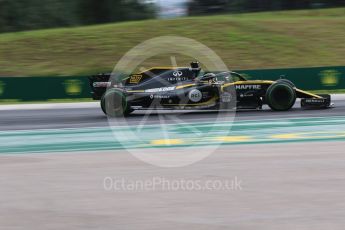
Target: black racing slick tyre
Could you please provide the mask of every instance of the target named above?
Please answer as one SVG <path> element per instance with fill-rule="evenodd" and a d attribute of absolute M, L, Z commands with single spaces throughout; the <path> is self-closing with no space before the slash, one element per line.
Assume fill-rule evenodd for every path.
<path fill-rule="evenodd" d="M 120 117 L 127 116 L 133 111 L 128 104 L 126 97 L 124 93 L 117 89 L 110 89 L 102 96 L 101 101 L 101 107 L 104 114 L 110 117 Z"/>
<path fill-rule="evenodd" d="M 269 87 L 266 93 L 265 99 L 270 108 L 275 111 L 286 111 L 291 109 L 294 105 L 296 101 L 296 93 L 295 88 L 291 86 L 291 85 L 284 82 L 276 82 Z"/>
<path fill-rule="evenodd" d="M 285 83 L 289 85 L 294 88 L 295 88 L 295 87 L 294 83 L 289 80 L 285 79 L 280 79 L 275 82 L 277 83 Z"/>

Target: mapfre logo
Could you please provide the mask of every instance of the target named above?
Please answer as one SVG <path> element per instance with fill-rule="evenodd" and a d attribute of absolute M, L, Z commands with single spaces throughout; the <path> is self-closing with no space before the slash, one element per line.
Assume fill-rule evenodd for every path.
<path fill-rule="evenodd" d="M 261 89 L 261 85 L 236 85 L 236 89 L 239 90 L 259 90 Z"/>
<path fill-rule="evenodd" d="M 180 77 L 184 74 L 180 71 L 174 71 L 173 74 L 174 77 Z"/>

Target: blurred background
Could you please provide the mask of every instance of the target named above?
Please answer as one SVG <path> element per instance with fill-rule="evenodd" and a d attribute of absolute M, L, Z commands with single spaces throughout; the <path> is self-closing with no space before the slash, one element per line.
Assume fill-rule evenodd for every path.
<path fill-rule="evenodd" d="M 293 76 L 298 80 L 306 76 L 310 79 L 316 79 L 312 90 L 332 90 L 345 88 L 342 84 L 342 69 L 336 68 L 345 66 L 344 54 L 345 50 L 345 0 L 44 0 L 0 0 L 0 100 L 23 98 L 23 95 L 14 94 L 19 84 L 24 88 L 19 91 L 25 93 L 29 99 L 34 92 L 26 92 L 25 85 L 51 85 L 44 94 L 48 94 L 59 85 L 62 97 L 88 97 L 87 76 L 99 73 L 112 71 L 118 60 L 128 51 L 142 42 L 155 37 L 168 35 L 185 37 L 197 40 L 215 51 L 231 70 L 250 70 L 318 67 L 333 67 L 309 70 L 302 76 Z M 170 54 L 153 57 L 144 62 L 141 67 L 172 65 Z M 278 72 L 287 75 L 288 71 L 282 70 L 263 75 L 257 72 L 253 73 L 256 78 L 275 79 Z M 185 66 L 192 61 L 190 57 L 176 55 L 177 66 Z M 13 80 L 13 76 L 20 77 L 47 77 L 42 79 Z M 70 80 L 52 80 L 54 76 L 77 77 Z M 73 89 L 76 93 L 65 94 L 65 88 Z M 306 80 L 302 87 L 311 85 Z M 36 99 L 50 97 L 39 95 Z M 299 69 L 294 72 L 302 73 Z M 49 96 L 55 98 L 59 96 Z"/>
<path fill-rule="evenodd" d="M 111 71 L 116 62 L 129 50 L 136 45 L 150 38 L 165 35 L 183 36 L 194 39 L 210 47 L 233 69 L 248 69 L 317 66 L 342 65 L 345 48 L 344 35 L 345 8 L 340 8 L 345 5 L 345 0 L 149 0 L 48 0 L 44 1 L 34 0 L 0 0 L 0 76 L 36 76 L 59 75 L 88 75 L 99 72 Z M 163 58 L 158 57 L 148 62 L 145 65 L 164 65 Z M 191 61 L 181 57 L 179 65 L 185 65 Z"/>
<path fill-rule="evenodd" d="M 345 26 L 344 22 L 345 9 L 340 7 L 345 5 L 345 0 L 48 0 L 44 1 L 34 0 L 0 0 L 0 76 L 88 75 L 94 73 L 112 70 L 115 64 L 129 49 L 142 42 L 153 37 L 165 35 L 183 36 L 198 40 L 217 52 L 232 69 L 243 69 L 318 66 L 338 65 L 343 64 Z M 147 62 L 147 65 L 160 65 L 163 59 L 159 57 Z M 179 65 L 191 61 L 181 57 Z"/>
<path fill-rule="evenodd" d="M 48 0 L 44 1 L 34 0 L 0 0 L 0 32 L 20 31 L 47 28 L 87 25 L 134 20 L 139 20 L 151 18 L 167 18 L 183 16 L 226 13 L 228 12 L 235 13 L 299 9 L 308 9 L 344 6 L 345 0 Z"/>

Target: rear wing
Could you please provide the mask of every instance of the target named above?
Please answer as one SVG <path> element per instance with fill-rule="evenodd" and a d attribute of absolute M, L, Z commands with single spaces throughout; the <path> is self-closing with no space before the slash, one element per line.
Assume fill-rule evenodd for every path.
<path fill-rule="evenodd" d="M 92 98 L 95 100 L 100 100 L 104 93 L 106 92 L 107 88 L 107 87 L 111 86 L 111 82 L 109 81 L 111 74 L 109 73 L 104 73 L 100 74 L 89 77 L 89 82 L 92 92 L 91 90 Z"/>

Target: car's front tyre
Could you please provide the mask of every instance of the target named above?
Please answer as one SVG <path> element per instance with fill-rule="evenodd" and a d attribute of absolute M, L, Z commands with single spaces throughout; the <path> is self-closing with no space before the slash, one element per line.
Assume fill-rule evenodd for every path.
<path fill-rule="evenodd" d="M 295 89 L 292 85 L 285 82 L 276 82 L 269 87 L 266 93 L 265 99 L 270 108 L 275 111 L 285 111 L 289 110 L 293 107 L 295 103 L 297 98 Z"/>

